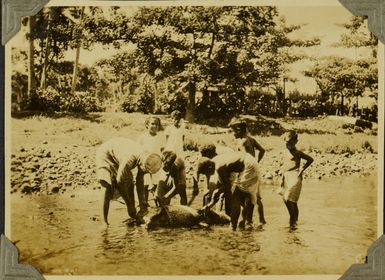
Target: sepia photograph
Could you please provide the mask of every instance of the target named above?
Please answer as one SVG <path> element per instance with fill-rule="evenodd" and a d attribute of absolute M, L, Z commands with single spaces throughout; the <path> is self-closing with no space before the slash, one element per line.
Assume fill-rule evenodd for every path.
<path fill-rule="evenodd" d="M 384 46 L 368 28 L 368 16 L 355 16 L 336 0 L 321 4 L 271 2 L 261 5 L 255 0 L 244 6 L 230 0 L 217 3 L 149 1 L 77 1 L 70 4 L 52 0 L 35 15 L 21 17 L 21 30 L 6 44 L 5 69 L 9 87 L 6 91 L 5 112 L 6 235 L 18 250 L 20 263 L 32 265 L 44 276 L 261 276 L 320 275 L 336 279 L 353 264 L 365 264 L 369 246 L 382 235 L 383 227 L 383 86 Z"/>

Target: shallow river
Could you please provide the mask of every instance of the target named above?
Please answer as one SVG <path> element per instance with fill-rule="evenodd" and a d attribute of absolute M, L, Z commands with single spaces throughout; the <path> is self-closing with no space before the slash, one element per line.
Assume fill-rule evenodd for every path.
<path fill-rule="evenodd" d="M 288 226 L 289 216 L 280 196 L 273 192 L 274 186 L 265 185 L 261 188 L 267 223 L 262 230 L 232 232 L 228 226 L 218 226 L 207 229 L 198 228 L 188 229 L 162 229 L 148 232 L 144 226 L 128 226 L 121 222 L 127 218 L 125 206 L 117 202 L 113 202 L 110 209 L 110 226 L 107 228 L 102 221 L 101 208 L 102 190 L 95 190 L 68 192 L 61 195 L 44 195 L 29 197 L 21 197 L 17 194 L 11 195 L 11 238 L 20 251 L 21 262 L 33 265 L 46 275 L 215 275 L 294 274 L 342 274 L 358 259 L 366 255 L 368 247 L 377 239 L 377 190 L 375 177 L 361 178 L 356 177 L 317 181 L 305 181 L 299 203 L 299 225 L 297 231 L 291 232 Z M 200 207 L 201 200 L 199 195 L 192 206 L 196 208 Z M 176 197 L 171 203 L 179 203 Z"/>

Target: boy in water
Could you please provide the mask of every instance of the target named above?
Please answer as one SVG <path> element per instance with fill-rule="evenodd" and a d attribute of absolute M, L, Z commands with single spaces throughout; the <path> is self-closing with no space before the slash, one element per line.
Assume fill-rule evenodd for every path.
<path fill-rule="evenodd" d="M 202 158 L 201 163 L 201 173 L 207 175 L 212 175 L 216 172 L 218 176 L 218 188 L 214 191 L 212 201 L 202 208 L 203 211 L 212 208 L 218 201 L 221 193 L 228 194 L 231 196 L 231 203 L 225 198 L 225 211 L 231 218 L 231 222 L 233 230 L 236 230 L 241 206 L 243 207 L 243 213 L 248 228 L 252 228 L 252 215 L 248 212 L 252 208 L 248 205 L 251 204 L 256 205 L 259 191 L 260 179 L 260 174 L 258 164 L 252 156 L 247 153 L 232 152 L 219 155 L 210 160 L 207 158 Z M 236 173 L 234 178 L 232 173 Z M 260 217 L 260 219 L 264 219 L 264 217 Z"/>
<path fill-rule="evenodd" d="M 234 133 L 234 137 L 238 140 L 238 148 L 237 146 L 238 151 L 249 153 L 251 155 L 255 158 L 256 156 L 256 151 L 258 151 L 258 157 L 257 162 L 259 163 L 262 159 L 265 153 L 265 149 L 252 137 L 248 134 L 247 129 L 247 124 L 240 120 L 233 120 L 229 125 Z M 260 219 L 260 224 L 266 224 L 264 217 L 264 211 L 263 204 L 261 198 L 260 192 L 258 192 L 257 201 L 258 211 Z M 252 216 L 254 211 L 254 204 L 249 204 L 250 209 L 247 212 L 251 215 L 250 219 L 252 220 Z M 245 227 L 245 218 L 240 223 L 240 227 Z"/>
<path fill-rule="evenodd" d="M 193 183 L 194 188 L 198 188 L 198 184 L 200 176 L 200 174 L 204 174 L 206 167 L 207 162 L 205 158 L 211 159 L 220 154 L 228 153 L 235 151 L 230 148 L 225 146 L 219 145 L 215 145 L 210 143 L 210 144 L 203 145 L 200 149 L 201 158 L 198 160 L 197 167 L 193 176 Z M 203 196 L 203 206 L 210 202 L 212 195 L 214 191 L 217 187 L 217 183 L 218 179 L 216 175 L 213 176 L 205 174 L 206 179 L 207 191 Z M 226 200 L 229 202 L 224 202 L 228 204 L 230 203 L 231 196 L 227 195 Z M 221 197 L 224 199 L 224 196 Z M 222 201 L 221 203 L 223 203 L 223 199 Z"/>
<path fill-rule="evenodd" d="M 171 198 L 178 194 L 180 197 L 180 205 L 187 205 L 186 182 L 186 175 L 184 159 L 184 149 L 185 127 L 181 112 L 176 110 L 171 113 L 171 117 L 173 124 L 165 129 L 166 140 L 165 153 L 171 152 L 176 154 L 176 158 L 170 168 L 164 168 L 164 171 L 168 173 L 159 182 L 157 190 L 157 200 L 162 205 L 170 203 Z M 193 195 L 197 195 L 199 191 L 198 188 L 194 188 Z"/>
<path fill-rule="evenodd" d="M 113 138 L 101 145 L 97 151 L 96 155 L 97 177 L 99 184 L 105 188 L 103 211 L 104 220 L 108 226 L 108 216 L 110 201 L 120 195 L 123 199 L 127 207 L 128 215 L 139 223 L 143 222 L 144 209 L 141 207 L 139 214 L 136 213 L 134 191 L 134 182 L 132 170 L 137 167 L 137 175 L 135 180 L 137 188 L 142 192 L 143 186 L 143 177 L 145 173 L 153 174 L 159 171 L 162 166 L 162 159 L 158 154 L 152 153 L 146 153 L 141 145 L 132 140 L 124 138 Z M 140 205 L 143 206 L 142 197 L 139 195 Z"/>
<path fill-rule="evenodd" d="M 290 217 L 290 229 L 296 229 L 298 218 L 299 212 L 297 203 L 299 198 L 302 186 L 303 172 L 310 166 L 313 161 L 313 158 L 303 152 L 296 149 L 296 145 L 298 141 L 298 136 L 295 131 L 291 131 L 285 134 L 284 139 L 286 143 L 286 148 L 282 170 L 282 174 L 283 174 L 281 186 L 283 189 L 283 199 L 286 206 L 288 210 Z M 305 163 L 301 170 L 301 160 L 305 160 Z"/>
<path fill-rule="evenodd" d="M 145 151 L 159 154 L 163 151 L 165 144 L 165 140 L 164 136 L 160 133 L 163 129 L 160 118 L 154 116 L 150 116 L 146 118 L 145 124 L 147 131 L 140 135 L 138 139 L 138 143 L 142 146 Z M 143 203 L 142 208 L 146 211 L 148 207 L 148 198 L 150 186 L 151 184 L 151 191 L 155 191 L 157 184 L 159 180 L 159 173 L 154 174 L 144 174 L 144 187 L 143 192 L 137 189 L 138 197 L 142 198 Z"/>
<path fill-rule="evenodd" d="M 171 164 L 165 164 L 163 169 L 165 174 L 161 176 L 166 176 L 159 180 L 156 197 L 157 200 L 161 206 L 169 204 L 171 199 L 178 194 L 180 197 L 180 205 L 187 205 L 186 183 L 185 166 L 184 161 L 180 158 L 176 156 L 176 154 L 170 151 L 164 151 L 163 155 L 167 157 Z"/>

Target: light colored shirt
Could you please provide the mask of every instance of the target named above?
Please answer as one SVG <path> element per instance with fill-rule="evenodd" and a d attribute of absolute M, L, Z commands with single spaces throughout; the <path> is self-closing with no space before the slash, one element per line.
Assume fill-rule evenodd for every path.
<path fill-rule="evenodd" d="M 96 155 L 96 161 L 97 169 L 102 171 L 105 170 L 109 171 L 111 175 L 115 177 L 118 184 L 127 179 L 127 176 L 132 176 L 130 171 L 136 167 L 140 167 L 140 159 L 144 152 L 142 146 L 136 142 L 130 139 L 124 138 L 112 138 L 106 142 L 101 145 L 98 149 Z M 112 183 L 110 178 L 106 178 L 105 172 L 99 172 L 101 176 L 98 176 L 98 179 L 102 179 L 106 181 L 111 184 Z"/>
<path fill-rule="evenodd" d="M 169 126 L 165 129 L 165 134 L 167 138 L 165 149 L 167 151 L 172 151 L 179 157 L 183 159 L 184 159 L 183 145 L 183 141 L 185 134 L 185 129 L 183 124 L 181 124 L 181 126 L 177 128 L 173 125 Z"/>
<path fill-rule="evenodd" d="M 162 133 L 158 133 L 155 135 L 151 135 L 147 130 L 145 133 L 141 134 L 138 138 L 138 143 L 141 144 L 143 148 L 146 152 L 153 153 L 161 154 L 161 148 L 165 146 L 165 137 Z"/>

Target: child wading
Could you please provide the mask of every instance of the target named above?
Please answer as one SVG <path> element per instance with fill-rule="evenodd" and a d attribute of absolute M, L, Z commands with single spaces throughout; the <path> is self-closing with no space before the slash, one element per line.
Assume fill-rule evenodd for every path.
<path fill-rule="evenodd" d="M 231 121 L 229 125 L 233 132 L 235 138 L 238 142 L 238 148 L 237 146 L 238 151 L 249 153 L 251 155 L 255 158 L 256 156 L 256 151 L 258 151 L 258 155 L 257 162 L 260 163 L 265 153 L 265 149 L 252 137 L 249 134 L 247 130 L 247 125 L 245 121 L 235 119 Z M 266 224 L 266 221 L 264 217 L 264 209 L 261 194 L 259 189 L 257 199 L 257 203 L 259 216 L 261 225 Z M 247 218 L 252 222 L 254 209 L 254 204 L 249 204 L 250 209 L 247 211 L 251 216 Z M 245 227 L 245 216 L 240 223 L 240 227 Z"/>
<path fill-rule="evenodd" d="M 169 169 L 163 169 L 168 174 L 163 174 L 164 176 L 159 181 L 156 197 L 158 202 L 162 205 L 170 203 L 171 198 L 178 194 L 180 197 L 180 205 L 187 205 L 186 182 L 186 175 L 184 157 L 185 124 L 180 111 L 176 110 L 171 113 L 171 118 L 174 123 L 165 129 L 166 142 L 164 154 L 171 152 L 176 155 L 176 157 Z M 194 188 L 193 195 L 197 195 L 199 191 L 199 188 Z"/>
<path fill-rule="evenodd" d="M 298 141 L 298 136 L 295 131 L 291 131 L 286 134 L 284 138 L 286 145 L 287 150 L 285 152 L 284 159 L 284 163 L 282 169 L 283 176 L 281 185 L 284 202 L 287 208 L 290 215 L 290 229 L 296 229 L 298 218 L 299 212 L 297 203 L 301 192 L 302 184 L 303 172 L 310 166 L 313 161 L 313 158 L 303 152 L 296 149 L 296 145 Z M 301 171 L 301 159 L 306 161 Z"/>
<path fill-rule="evenodd" d="M 160 118 L 153 116 L 151 116 L 146 119 L 145 124 L 147 131 L 140 135 L 138 139 L 138 143 L 141 144 L 145 152 L 161 154 L 164 149 L 165 143 L 165 139 L 164 134 L 160 133 L 163 129 Z M 154 174 L 150 174 L 148 173 L 144 175 L 144 188 L 143 193 L 138 191 L 138 196 L 143 196 L 142 199 L 144 205 L 141 206 L 145 213 L 147 212 L 149 191 L 154 192 L 156 188 L 159 181 L 160 176 L 160 172 Z"/>

